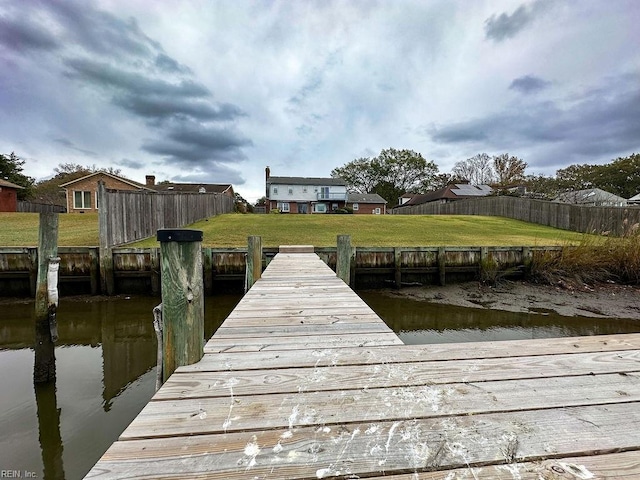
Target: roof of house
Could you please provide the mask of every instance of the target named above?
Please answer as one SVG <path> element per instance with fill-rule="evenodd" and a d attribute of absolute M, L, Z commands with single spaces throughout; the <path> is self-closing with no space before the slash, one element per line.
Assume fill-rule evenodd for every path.
<path fill-rule="evenodd" d="M 346 186 L 346 182 L 340 178 L 336 178 L 328 177 L 330 178 L 307 177 L 290 177 L 270 176 L 267 180 L 267 184 L 301 185 L 333 186 Z"/>
<path fill-rule="evenodd" d="M 346 200 L 350 203 L 376 204 L 384 204 L 388 203 L 384 198 L 377 194 L 369 194 L 349 193 Z"/>
<path fill-rule="evenodd" d="M 640 193 L 639 193 L 634 196 L 628 199 L 628 202 L 633 203 L 639 203 L 640 201 Z"/>
<path fill-rule="evenodd" d="M 553 201 L 564 203 L 580 204 L 603 203 L 625 203 L 628 201 L 624 198 L 597 188 L 565 192 L 557 196 Z"/>
<path fill-rule="evenodd" d="M 100 175 L 107 176 L 140 189 L 152 190 L 148 186 L 123 177 L 106 172 L 102 171 L 97 171 L 84 176 L 65 183 L 60 185 L 60 187 L 66 188 L 71 185 L 87 179 L 93 176 Z"/>
<path fill-rule="evenodd" d="M 490 195 L 493 190 L 490 186 L 486 185 L 456 184 L 450 184 L 444 188 L 423 194 L 416 194 L 407 202 L 400 206 L 404 206 L 417 205 L 433 201 L 444 199 L 449 199 L 453 200 L 467 198 L 486 196 Z"/>
<path fill-rule="evenodd" d="M 233 191 L 233 188 L 231 184 L 216 184 L 194 183 L 163 183 L 147 187 L 160 192 L 176 192 L 195 193 L 199 193 L 201 188 L 204 188 L 206 193 L 223 193 L 229 190 Z"/>
<path fill-rule="evenodd" d="M 0 179 L 0 187 L 14 188 L 17 189 L 24 189 L 25 187 L 15 184 L 6 180 Z"/>

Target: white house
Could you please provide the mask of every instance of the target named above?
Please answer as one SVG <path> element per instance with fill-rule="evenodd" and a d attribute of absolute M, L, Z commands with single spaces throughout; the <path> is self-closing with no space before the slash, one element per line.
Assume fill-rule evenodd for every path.
<path fill-rule="evenodd" d="M 345 207 L 347 199 L 347 191 L 346 184 L 342 179 L 336 178 L 279 177 L 270 175 L 270 169 L 268 166 L 265 170 L 266 176 L 266 207 L 267 213 L 276 209 L 282 213 L 325 213 L 332 210 L 337 210 Z"/>

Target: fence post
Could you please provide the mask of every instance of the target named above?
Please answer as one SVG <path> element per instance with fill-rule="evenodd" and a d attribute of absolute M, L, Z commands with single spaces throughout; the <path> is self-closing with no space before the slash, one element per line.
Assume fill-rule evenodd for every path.
<path fill-rule="evenodd" d="M 337 235 L 337 248 L 336 271 L 337 276 L 341 279 L 348 285 L 350 285 L 351 269 L 351 261 L 352 253 L 350 235 Z"/>
<path fill-rule="evenodd" d="M 108 200 L 106 192 L 106 188 L 104 182 L 100 181 L 98 185 L 99 224 L 100 272 L 102 294 L 111 295 L 115 294 L 113 268 L 113 255 L 111 245 L 111 235 L 109 223 Z"/>
<path fill-rule="evenodd" d="M 262 242 L 260 236 L 248 236 L 248 252 L 246 260 L 247 264 L 246 269 L 247 280 L 246 281 L 247 291 L 251 288 L 255 282 L 261 278 L 262 268 Z"/>
<path fill-rule="evenodd" d="M 438 254 L 437 259 L 438 263 L 439 281 L 441 286 L 445 286 L 446 282 L 446 255 L 444 247 L 438 247 Z"/>
<path fill-rule="evenodd" d="M 57 333 L 55 329 L 55 324 L 50 322 L 50 312 L 55 316 L 55 307 L 57 303 L 57 283 L 50 286 L 56 288 L 55 297 L 49 294 L 49 260 L 57 258 L 58 226 L 58 213 L 39 213 L 38 267 L 35 304 L 35 345 L 34 382 L 37 383 L 53 381 L 56 375 L 55 354 L 55 347 L 54 343 L 57 338 Z M 55 300 L 55 306 L 53 304 L 51 300 Z"/>
<path fill-rule="evenodd" d="M 198 362 L 203 357 L 204 339 L 204 302 L 202 258 L 203 231 L 184 229 L 163 229 L 157 231 L 157 239 L 160 243 L 161 255 L 161 278 L 163 329 L 163 381 L 167 380 L 177 367 Z"/>

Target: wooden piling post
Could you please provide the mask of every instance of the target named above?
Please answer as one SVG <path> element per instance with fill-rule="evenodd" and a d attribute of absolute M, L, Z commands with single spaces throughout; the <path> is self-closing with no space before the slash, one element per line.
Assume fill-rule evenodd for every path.
<path fill-rule="evenodd" d="M 55 353 L 55 346 L 49 319 L 48 265 L 51 258 L 57 257 L 58 241 L 58 213 L 40 213 L 39 220 L 38 267 L 35 303 L 35 342 L 34 383 L 54 381 L 56 376 Z"/>
<path fill-rule="evenodd" d="M 151 287 L 151 293 L 155 296 L 160 294 L 160 286 L 161 282 L 160 277 L 160 252 L 159 248 L 150 248 L 150 259 L 151 275 L 150 279 Z"/>
<path fill-rule="evenodd" d="M 351 275 L 351 262 L 352 252 L 350 235 L 337 235 L 337 248 L 336 271 L 336 275 L 348 285 L 350 285 Z"/>
<path fill-rule="evenodd" d="M 248 236 L 248 251 L 246 260 L 247 264 L 246 269 L 246 273 L 247 277 L 246 281 L 247 291 L 251 288 L 255 282 L 261 278 L 262 270 L 262 241 L 260 236 Z"/>
<path fill-rule="evenodd" d="M 401 266 L 402 250 L 398 247 L 394 247 L 394 263 L 395 283 L 396 289 L 400 289 L 402 285 L 402 275 Z"/>
<path fill-rule="evenodd" d="M 163 229 L 157 231 L 157 239 L 160 243 L 161 255 L 161 282 L 163 325 L 163 381 L 167 380 L 177 367 L 198 362 L 203 357 L 204 339 L 204 298 L 202 256 L 203 231 L 184 229 Z"/>
<path fill-rule="evenodd" d="M 106 193 L 106 188 L 104 182 L 100 181 L 98 185 L 99 224 L 100 270 L 101 288 L 103 294 L 112 295 L 115 293 L 113 269 L 113 255 L 110 243 L 110 228 L 108 212 L 108 199 Z"/>
<path fill-rule="evenodd" d="M 437 263 L 438 261 L 439 282 L 441 286 L 446 286 L 446 252 L 444 247 L 439 247 L 438 250 Z"/>

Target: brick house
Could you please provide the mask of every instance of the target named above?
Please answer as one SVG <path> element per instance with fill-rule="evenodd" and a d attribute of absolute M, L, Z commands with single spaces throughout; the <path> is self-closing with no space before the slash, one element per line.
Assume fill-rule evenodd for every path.
<path fill-rule="evenodd" d="M 99 171 L 85 176 L 61 185 L 60 186 L 65 189 L 67 210 L 68 213 L 98 212 L 97 198 L 98 182 L 103 181 L 107 189 L 122 190 L 153 190 L 144 185 L 122 177 L 105 172 Z"/>
<path fill-rule="evenodd" d="M 23 189 L 24 187 L 17 185 L 5 180 L 0 179 L 0 212 L 17 212 L 17 193 L 19 189 Z"/>
<path fill-rule="evenodd" d="M 348 193 L 347 198 L 346 207 L 352 209 L 354 214 L 386 214 L 386 206 L 388 202 L 378 194 L 366 194 Z"/>

